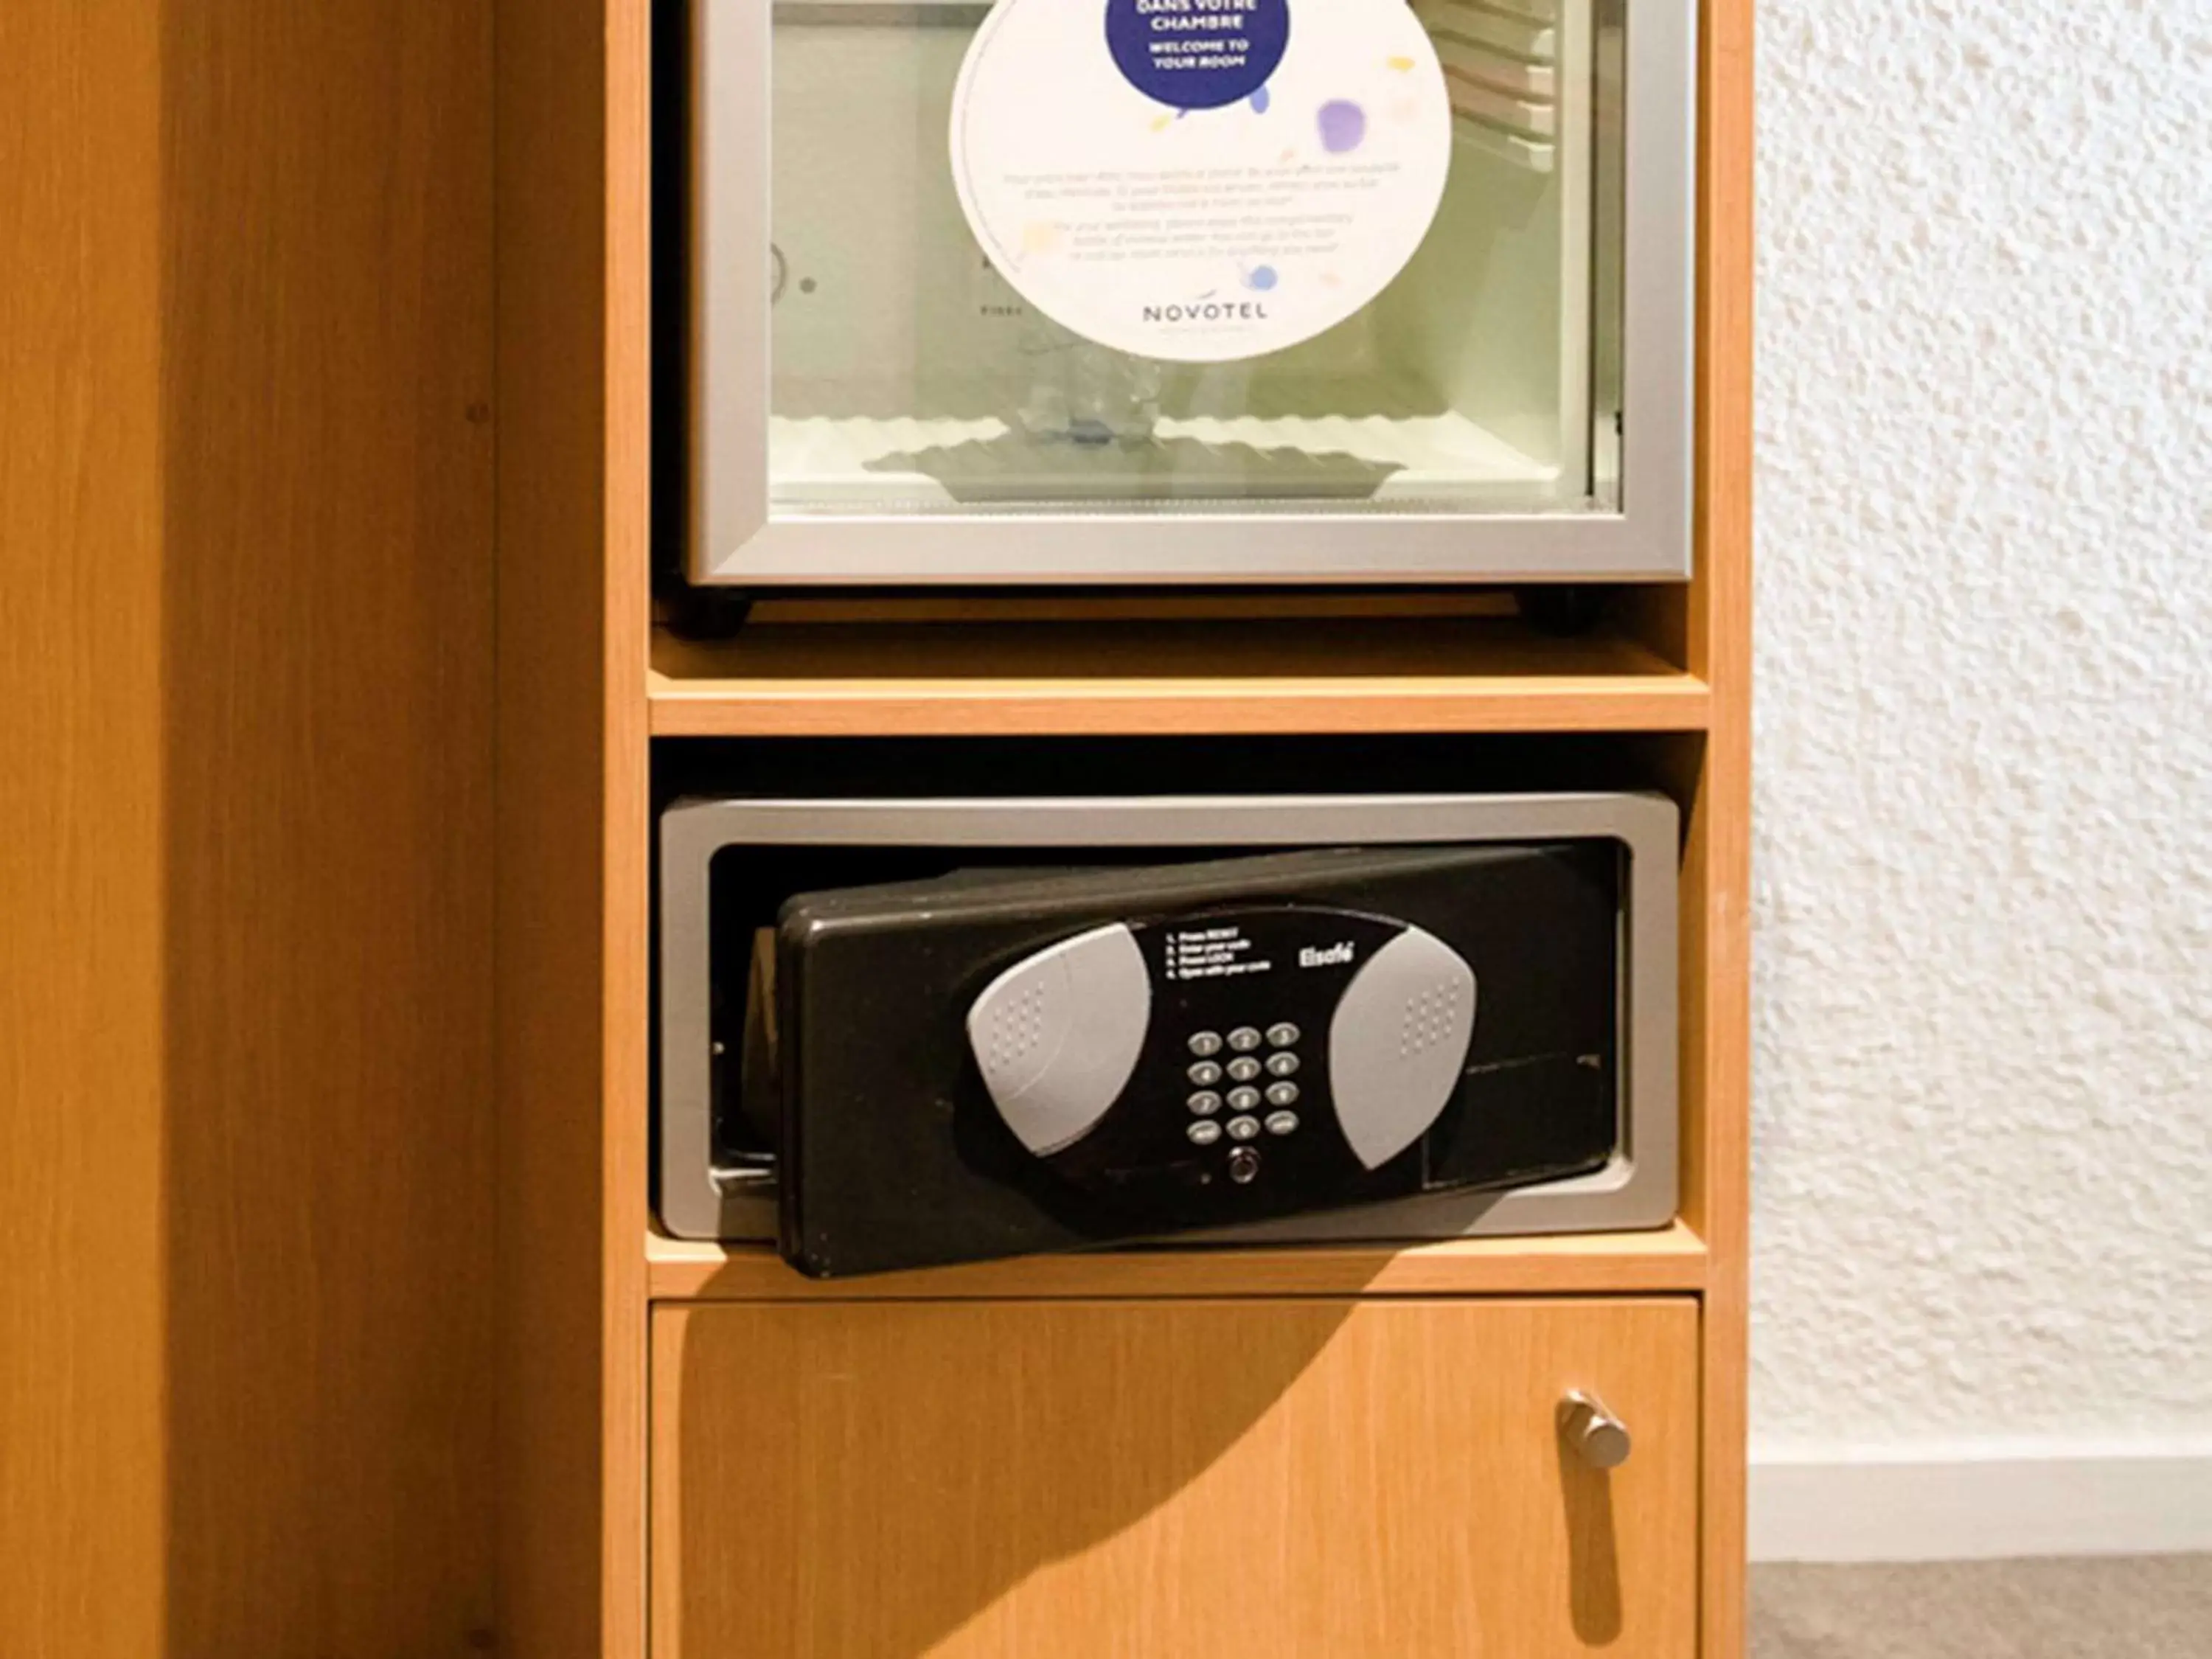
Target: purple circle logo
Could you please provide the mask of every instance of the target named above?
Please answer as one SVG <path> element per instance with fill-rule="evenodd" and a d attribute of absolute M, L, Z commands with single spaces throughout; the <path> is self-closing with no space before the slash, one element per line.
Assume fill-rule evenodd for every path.
<path fill-rule="evenodd" d="M 1108 46 L 1119 70 L 1138 90 L 1156 101 L 1182 110 L 1212 109 L 1234 103 L 1258 93 L 1282 59 L 1289 33 L 1288 0 L 1106 0 L 1105 32 Z"/>

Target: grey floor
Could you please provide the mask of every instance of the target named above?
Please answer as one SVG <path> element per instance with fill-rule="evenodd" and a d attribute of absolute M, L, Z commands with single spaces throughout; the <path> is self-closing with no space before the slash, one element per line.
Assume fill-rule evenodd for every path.
<path fill-rule="evenodd" d="M 1751 1572 L 1751 1659 L 2212 1659 L 2212 1555 L 1896 1565 L 1759 1565 Z"/>

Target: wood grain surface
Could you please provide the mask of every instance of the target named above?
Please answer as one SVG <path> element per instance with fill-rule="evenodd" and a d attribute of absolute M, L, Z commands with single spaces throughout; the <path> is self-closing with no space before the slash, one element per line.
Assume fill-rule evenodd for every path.
<path fill-rule="evenodd" d="M 1695 1233 L 1680 1223 L 1656 1231 L 1461 1240 L 1420 1245 L 1345 1244 L 1080 1252 L 830 1281 L 811 1280 L 786 1266 L 769 1246 L 725 1246 L 652 1237 L 647 1245 L 652 1293 L 656 1299 L 848 1300 L 1020 1297 L 1486 1295 L 1695 1291 L 1705 1283 L 1705 1249 Z"/>
<path fill-rule="evenodd" d="M 603 810 L 605 884 L 600 920 L 606 945 L 604 1005 L 610 1035 L 604 1056 L 601 1144 L 607 1182 L 598 1242 L 608 1286 L 600 1313 L 606 1530 L 601 1557 L 608 1591 L 601 1627 L 601 1656 L 642 1653 L 647 1638 L 648 1378 L 641 1357 L 647 1341 L 647 1271 L 636 1243 L 649 1218 L 651 1133 L 638 1133 L 650 1114 L 652 874 L 648 709 L 644 697 L 652 619 L 650 579 L 653 384 L 650 345 L 653 248 L 651 238 L 653 6 L 646 0 L 610 0 L 604 70 L 607 111 L 605 383 L 607 494 L 603 511 L 608 603 L 602 631 L 606 744 Z"/>
<path fill-rule="evenodd" d="M 653 732 L 660 736 L 1068 735 L 1696 730 L 1706 721 L 1706 685 L 1634 640 L 1611 635 L 1549 638 L 1507 618 L 1446 617 L 1316 618 L 1300 616 L 1240 622 L 963 622 L 785 626 L 754 623 L 722 645 L 658 639 L 650 688 Z"/>
<path fill-rule="evenodd" d="M 161 764 L 161 28 L 152 9 L 60 0 L 13 0 L 0 10 L 0 1649 L 30 1655 L 140 1656 L 160 1650 L 166 1589 L 162 1158 L 164 993 Z"/>
<path fill-rule="evenodd" d="M 11 833 L 6 860 L 7 1312 L 1 1647 L 33 1656 L 465 1655 L 492 1620 L 490 1257 L 483 1245 L 492 1147 L 490 17 L 484 9 L 378 0 L 209 0 L 189 7 L 20 0 L 0 13 L 0 241 L 8 249 L 0 380 Z"/>
<path fill-rule="evenodd" d="M 654 1659 L 1546 1659 L 1602 1653 L 1613 1659 L 1689 1659 L 1695 1650 L 1696 1302 L 1657 1297 L 1627 1301 L 884 1304 L 665 1309 L 654 1316 Z M 1592 1390 L 1632 1428 L 1633 1455 L 1607 1475 L 1562 1448 L 1554 1412 L 1569 1389 Z"/>
<path fill-rule="evenodd" d="M 1746 1485 L 1750 1249 L 1753 428 L 1754 224 L 1753 0 L 1704 0 L 1700 121 L 1698 392 L 1697 567 L 1687 662 L 1713 689 L 1704 774 L 1691 819 L 1686 896 L 1698 904 L 1696 976 L 1684 989 L 1686 1100 L 1694 1095 L 1698 1109 L 1686 1125 L 1688 1218 L 1706 1238 L 1712 1255 L 1702 1326 L 1705 1457 L 1701 1468 L 1701 1650 L 1705 1659 L 1740 1659 L 1746 1650 Z"/>
<path fill-rule="evenodd" d="M 605 9 L 600 0 L 501 0 L 497 7 L 499 499 L 498 669 L 499 1334 L 499 1624 L 502 1648 L 536 1659 L 591 1659 L 599 1653 L 617 1539 L 635 1555 L 605 1502 L 606 1466 L 639 1461 L 609 1429 L 603 1365 L 643 1346 L 642 1324 L 617 1337 L 604 1326 L 609 1287 L 600 1238 L 613 1177 L 602 1152 L 606 1057 L 613 1036 L 605 1014 L 607 810 L 615 795 L 605 768 L 611 674 L 604 650 L 611 589 L 605 512 L 611 485 L 605 448 Z"/>

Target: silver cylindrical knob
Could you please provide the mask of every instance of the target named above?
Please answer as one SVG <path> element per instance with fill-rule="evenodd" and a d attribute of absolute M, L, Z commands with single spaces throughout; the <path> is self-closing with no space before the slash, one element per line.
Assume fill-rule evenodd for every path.
<path fill-rule="evenodd" d="M 1626 1425 L 1610 1413 L 1598 1398 L 1580 1390 L 1571 1391 L 1560 1402 L 1558 1419 L 1560 1434 L 1569 1448 L 1592 1467 L 1603 1471 L 1617 1468 L 1626 1461 L 1632 1449 L 1632 1439 Z"/>

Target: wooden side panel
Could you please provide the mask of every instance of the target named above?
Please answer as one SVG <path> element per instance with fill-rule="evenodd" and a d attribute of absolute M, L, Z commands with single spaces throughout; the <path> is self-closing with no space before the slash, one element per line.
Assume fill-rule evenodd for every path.
<path fill-rule="evenodd" d="M 500 1622 L 502 1650 L 537 1659 L 587 1659 L 599 1651 L 604 1534 L 601 1468 L 609 1448 L 601 1414 L 603 970 L 605 698 L 604 398 L 599 367 L 605 337 L 603 88 L 605 10 L 599 0 L 502 0 L 498 8 L 499 483 L 498 720 L 501 1462 Z"/>
<path fill-rule="evenodd" d="M 952 1659 L 1214 1659 L 1227 1653 L 1297 1659 L 1538 1659 L 1603 1652 L 1614 1659 L 1689 1659 L 1695 1650 L 1696 1304 L 1686 1297 L 1636 1301 L 1363 1303 L 1336 1301 L 669 1307 L 654 1316 L 653 1652 L 657 1659 L 872 1659 L 896 1653 Z M 1553 1413 L 1565 1390 L 1598 1393 L 1637 1436 L 1628 1463 L 1601 1474 L 1561 1449 Z"/>
<path fill-rule="evenodd" d="M 123 1659 L 159 1652 L 165 1580 L 161 1214 L 162 1035 L 161 725 L 160 39 L 155 9 L 110 0 L 13 0 L 0 8 L 0 1646 L 13 1653 Z"/>
<path fill-rule="evenodd" d="M 647 854 L 646 655 L 647 635 L 647 7 L 645 0 L 500 0 L 500 930 L 501 1149 L 502 1645 L 538 1659 L 636 1659 L 643 1641 L 646 1291 Z"/>
<path fill-rule="evenodd" d="M 211 0 L 164 10 L 162 739 L 165 753 L 168 1651 L 180 1656 L 463 1654 L 491 1619 L 491 1001 L 492 565 L 490 18 L 483 9 L 393 0 Z"/>
<path fill-rule="evenodd" d="M 606 946 L 604 1159 L 607 1176 L 601 1214 L 607 1291 L 602 1312 L 607 1527 L 602 1659 L 641 1657 L 647 1638 L 648 1273 L 642 1245 L 648 1225 L 651 881 L 647 681 L 650 638 L 651 301 L 651 0 L 610 0 L 606 40 L 606 399 L 605 536 L 607 603 L 603 635 L 607 743 L 604 769 L 605 902 L 601 917 Z"/>
<path fill-rule="evenodd" d="M 1690 1215 L 1711 1251 L 1703 1324 L 1705 1446 L 1699 1509 L 1702 1545 L 1701 1645 L 1705 1659 L 1739 1659 L 1746 1649 L 1746 1467 L 1747 1431 L 1749 1238 L 1752 560 L 1753 556 L 1753 0 L 1706 0 L 1704 14 L 1699 218 L 1697 583 L 1688 662 L 1712 687 L 1712 708 L 1703 775 L 1690 827 L 1691 882 L 1699 904 L 1699 975 L 1683 1003 L 1698 1115 L 1687 1127 L 1697 1156 L 1688 1182 Z"/>
<path fill-rule="evenodd" d="M 468 1653 L 490 1620 L 490 35 L 483 9 L 387 0 L 220 0 L 167 9 L 89 0 L 19 0 L 0 9 L 1 471 L 8 793 L 0 1045 L 7 1124 L 0 1509 L 1 1646 L 79 1659 L 294 1653 L 343 1659 Z"/>

